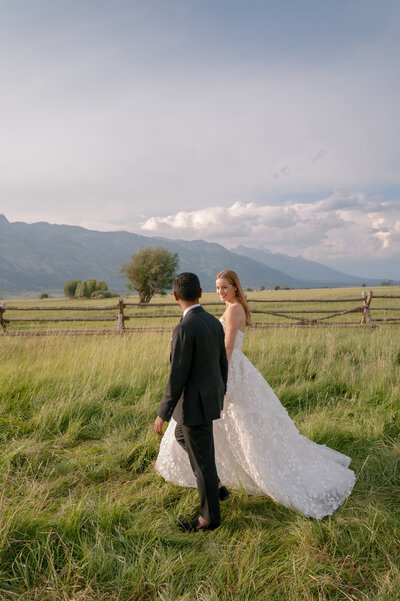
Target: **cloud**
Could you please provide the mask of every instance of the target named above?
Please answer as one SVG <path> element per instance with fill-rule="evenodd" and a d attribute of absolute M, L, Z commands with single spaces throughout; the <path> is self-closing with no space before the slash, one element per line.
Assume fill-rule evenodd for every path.
<path fill-rule="evenodd" d="M 144 231 L 154 233 L 203 236 L 217 238 L 242 237 L 251 236 L 253 232 L 261 229 L 270 228 L 286 229 L 294 226 L 298 219 L 298 212 L 291 207 L 267 206 L 258 206 L 253 203 L 244 203 L 238 202 L 229 207 L 210 207 L 195 211 L 181 212 L 164 217 L 153 217 L 145 221 L 141 226 Z"/>
<path fill-rule="evenodd" d="M 391 237 L 393 241 L 400 242 L 400 220 L 397 220 L 394 224 L 391 233 Z"/>
<path fill-rule="evenodd" d="M 369 212 L 376 212 L 384 210 L 386 204 L 377 198 L 368 198 L 364 192 L 350 192 L 342 188 L 338 188 L 332 195 L 332 196 L 321 202 L 320 209 L 325 211 L 336 210 L 348 210 L 346 211 L 356 210 L 368 213 Z"/>
<path fill-rule="evenodd" d="M 350 192 L 340 188 L 328 198 L 306 203 L 287 203 L 283 205 L 245 203 L 237 202 L 228 207 L 217 206 L 191 211 L 183 211 L 165 216 L 152 217 L 142 223 L 141 230 L 146 234 L 188 239 L 204 238 L 210 241 L 220 242 L 229 247 L 234 247 L 239 244 L 292 254 L 302 254 L 308 258 L 318 260 L 362 256 L 367 252 L 373 252 L 380 256 L 391 256 L 400 251 L 400 221 L 393 218 L 397 213 L 397 203 L 385 203 L 373 198 L 368 198 L 363 192 Z"/>
<path fill-rule="evenodd" d="M 285 165 L 277 171 L 273 173 L 274 178 L 279 179 L 277 178 L 285 177 L 289 177 L 291 174 L 290 170 L 288 165 Z"/>
<path fill-rule="evenodd" d="M 311 160 L 314 162 L 321 160 L 326 154 L 326 149 L 322 148 L 320 148 L 312 158 Z"/>

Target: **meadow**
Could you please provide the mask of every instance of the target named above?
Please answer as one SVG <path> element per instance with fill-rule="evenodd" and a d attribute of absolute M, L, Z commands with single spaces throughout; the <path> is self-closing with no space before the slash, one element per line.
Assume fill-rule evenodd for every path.
<path fill-rule="evenodd" d="M 397 325 L 376 328 L 252 329 L 247 332 L 243 351 L 269 381 L 303 434 L 349 455 L 358 479 L 352 494 L 333 516 L 316 521 L 281 506 L 268 498 L 249 496 L 244 490 L 232 491 L 230 499 L 221 505 L 223 525 L 214 532 L 183 534 L 176 529 L 177 520 L 198 514 L 198 492 L 165 482 L 153 469 L 160 441 L 151 429 L 168 375 L 170 332 L 140 332 L 123 336 L 96 336 L 0 337 L 1 368 L 0 373 L 0 599 L 6 601 L 220 601 L 337 601 L 348 600 L 391 601 L 400 599 L 400 452 L 400 340 Z"/>
<path fill-rule="evenodd" d="M 6 308 L 4 318 L 11 320 L 7 327 L 10 333 L 39 331 L 116 331 L 119 298 L 103 299 L 81 299 L 49 298 L 41 300 L 8 299 L 4 301 Z M 328 318 L 328 314 L 362 307 L 362 292 L 367 293 L 366 288 L 341 288 L 278 290 L 247 290 L 246 294 L 250 304 L 254 325 L 266 324 L 273 325 L 279 323 L 290 325 L 296 322 L 293 316 L 273 315 L 264 313 L 264 311 L 296 311 L 297 316 L 307 319 L 322 318 L 322 324 L 326 325 L 342 323 L 359 323 L 361 319 L 361 312 L 353 312 Z M 121 298 L 127 305 L 123 312 L 126 318 L 125 327 L 129 329 L 138 329 L 145 327 L 173 328 L 179 318 L 179 307 L 171 294 L 154 296 L 149 306 L 139 306 L 137 294 Z M 400 319 L 400 286 L 372 288 L 371 312 L 373 320 Z M 205 292 L 201 301 L 206 304 L 207 310 L 218 316 L 222 314 L 223 307 L 216 293 Z M 327 314 L 315 314 L 314 310 L 324 310 Z M 14 310 L 15 306 L 24 310 Z M 398 298 L 389 298 L 393 295 Z M 383 294 L 386 298 L 380 298 Z"/>

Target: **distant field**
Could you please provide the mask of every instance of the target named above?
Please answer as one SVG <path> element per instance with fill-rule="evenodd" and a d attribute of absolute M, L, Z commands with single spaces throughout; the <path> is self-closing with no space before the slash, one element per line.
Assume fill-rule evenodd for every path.
<path fill-rule="evenodd" d="M 0 600 L 10 601 L 394 601 L 400 598 L 400 379 L 400 339 L 397 327 L 379 328 L 356 328 L 251 330 L 246 334 L 244 352 L 271 384 L 303 434 L 351 456 L 358 483 L 348 501 L 332 516 L 318 522 L 286 509 L 267 498 L 251 497 L 244 490 L 231 491 L 231 498 L 222 505 L 223 524 L 215 533 L 180 534 L 175 526 L 178 518 L 197 515 L 198 492 L 165 483 L 153 469 L 160 442 L 151 429 L 168 375 L 170 332 L 141 332 L 128 337 L 102 336 L 0 337 Z"/>
<path fill-rule="evenodd" d="M 19 311 L 7 310 L 4 316 L 8 319 L 22 318 L 26 319 L 39 318 L 82 318 L 101 319 L 109 317 L 111 321 L 27 322 L 12 322 L 9 327 L 9 331 L 48 330 L 89 330 L 96 329 L 115 330 L 117 326 L 117 312 L 118 298 L 99 300 L 73 300 L 56 298 L 58 299 L 30 300 L 12 299 L 3 301 L 8 308 L 13 306 L 31 308 L 32 311 Z M 328 311 L 324 316 L 336 311 L 345 310 L 362 306 L 362 293 L 366 288 L 328 288 L 318 289 L 246 291 L 252 311 L 268 310 L 272 311 L 287 310 L 296 310 L 298 315 L 304 318 L 314 318 L 322 315 L 311 312 L 320 309 Z M 125 324 L 128 329 L 147 326 L 156 327 L 173 327 L 179 318 L 179 307 L 171 295 L 154 297 L 148 307 L 127 307 L 124 314 L 131 317 Z M 373 298 L 380 295 L 400 295 L 400 287 L 374 287 L 371 308 L 372 319 L 382 320 L 396 318 L 400 319 L 400 298 L 388 299 Z M 253 313 L 253 323 L 258 324 L 279 323 L 294 324 L 296 320 L 281 316 L 268 315 L 260 313 Z M 225 308 L 215 293 L 204 293 L 202 303 L 214 303 L 204 308 L 219 316 Z M 350 313 L 322 320 L 322 323 L 358 323 L 361 319 L 361 313 Z M 80 308 L 113 307 L 106 311 L 75 311 L 68 309 Z M 350 302 L 311 302 L 311 299 L 331 300 L 336 299 L 356 299 Z M 137 304 L 138 296 L 124 297 L 124 302 Z M 274 301 L 267 303 L 250 302 L 255 299 Z M 51 307 L 65 307 L 64 311 L 53 311 Z M 156 307 L 160 304 L 175 303 L 170 307 Z M 288 299 L 306 301 L 301 303 L 284 301 Z M 42 307 L 41 311 L 34 311 L 35 307 Z M 383 310 L 373 310 L 376 306 Z"/>

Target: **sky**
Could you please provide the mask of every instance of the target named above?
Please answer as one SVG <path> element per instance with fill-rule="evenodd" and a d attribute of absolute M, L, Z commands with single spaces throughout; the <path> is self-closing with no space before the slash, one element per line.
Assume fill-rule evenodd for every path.
<path fill-rule="evenodd" d="M 230 249 L 241 245 L 301 256 L 358 276 L 400 279 L 400 35 L 400 3 L 396 0 L 339 0 L 335 2 L 279 0 L 106 0 L 0 0 L 0 212 L 11 221 L 63 223 L 105 231 L 126 230 L 144 235 L 218 242 Z"/>

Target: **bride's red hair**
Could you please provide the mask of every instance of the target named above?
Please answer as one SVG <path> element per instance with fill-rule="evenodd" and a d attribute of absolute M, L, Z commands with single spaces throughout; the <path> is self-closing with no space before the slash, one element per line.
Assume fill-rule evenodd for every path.
<path fill-rule="evenodd" d="M 238 300 L 243 307 L 246 315 L 246 326 L 252 325 L 251 316 L 247 301 L 242 288 L 239 278 L 235 271 L 229 270 L 224 270 L 216 275 L 216 280 L 223 278 L 236 288 L 236 296 Z"/>

